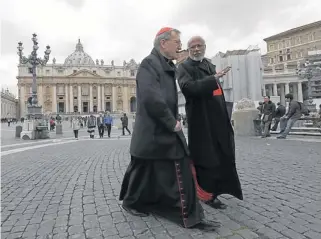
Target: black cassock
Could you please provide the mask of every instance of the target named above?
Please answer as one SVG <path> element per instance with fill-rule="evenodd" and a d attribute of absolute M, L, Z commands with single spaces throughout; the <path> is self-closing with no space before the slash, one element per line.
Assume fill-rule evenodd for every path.
<path fill-rule="evenodd" d="M 135 124 L 130 147 L 131 161 L 125 173 L 120 194 L 120 200 L 123 200 L 123 206 L 143 212 L 151 212 L 183 225 L 185 227 L 191 227 L 201 222 L 204 216 L 202 208 L 197 198 L 194 180 L 191 171 L 189 158 L 187 158 L 188 152 L 187 143 L 182 131 L 178 132 L 173 132 L 178 118 L 177 90 L 175 80 L 175 67 L 172 62 L 169 62 L 154 49 L 150 55 L 143 60 L 138 71 L 136 79 L 137 85 L 137 108 Z"/>
<path fill-rule="evenodd" d="M 241 187 L 235 164 L 235 152 L 234 133 L 227 109 L 227 105 L 219 82 L 215 79 L 214 74 L 216 74 L 215 66 L 206 59 L 202 61 L 194 61 L 189 58 L 178 66 L 178 82 L 182 92 L 186 100 L 186 111 L 188 126 L 188 139 L 190 152 L 196 171 L 198 183 L 202 189 L 213 194 L 214 197 L 223 194 L 230 194 L 241 200 L 243 199 Z"/>

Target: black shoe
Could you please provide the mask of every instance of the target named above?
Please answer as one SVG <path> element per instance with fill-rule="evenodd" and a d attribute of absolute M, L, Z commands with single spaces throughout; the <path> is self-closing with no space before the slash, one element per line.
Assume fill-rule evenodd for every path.
<path fill-rule="evenodd" d="M 221 226 L 221 223 L 212 221 L 204 220 L 203 220 L 198 224 L 197 224 L 191 228 L 196 229 L 198 229 L 205 232 L 212 232 L 214 231 Z"/>
<path fill-rule="evenodd" d="M 139 212 L 138 210 L 131 208 L 130 208 L 126 206 L 122 205 L 122 208 L 130 214 L 134 216 L 145 217 L 149 216 L 149 214 L 145 212 Z"/>
<path fill-rule="evenodd" d="M 277 139 L 286 139 L 286 137 L 281 135 L 282 136 L 278 136 Z"/>
<path fill-rule="evenodd" d="M 227 205 L 221 202 L 219 199 L 215 198 L 215 199 L 205 202 L 205 203 L 213 208 L 218 209 L 226 209 L 227 207 Z"/>

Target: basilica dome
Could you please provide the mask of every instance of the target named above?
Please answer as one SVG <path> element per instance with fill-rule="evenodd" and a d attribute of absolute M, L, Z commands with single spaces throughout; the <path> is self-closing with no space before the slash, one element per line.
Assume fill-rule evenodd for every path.
<path fill-rule="evenodd" d="M 64 65 L 69 66 L 95 66 L 95 64 L 93 60 L 88 54 L 84 52 L 83 46 L 80 41 L 80 38 L 76 46 L 76 50 L 70 55 L 65 59 Z"/>

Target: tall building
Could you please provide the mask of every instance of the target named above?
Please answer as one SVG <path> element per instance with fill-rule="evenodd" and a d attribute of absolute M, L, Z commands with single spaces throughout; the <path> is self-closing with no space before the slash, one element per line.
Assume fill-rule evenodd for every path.
<path fill-rule="evenodd" d="M 309 51 L 308 54 L 309 54 L 305 63 L 305 68 L 301 68 L 298 72 L 299 75 L 307 75 L 303 73 L 308 73 L 308 70 L 311 70 L 311 73 L 309 77 L 310 81 L 310 88 L 309 96 L 312 98 L 316 98 L 321 99 L 321 50 L 317 50 L 319 51 Z"/>
<path fill-rule="evenodd" d="M 264 40 L 267 45 L 267 52 L 263 59 L 268 63 L 264 68 L 264 72 L 263 76 L 264 82 L 264 94 L 272 96 L 280 96 L 281 102 L 284 102 L 284 97 L 286 93 L 293 93 L 294 98 L 302 102 L 302 101 L 308 99 L 307 80 L 298 77 L 297 70 L 303 67 L 303 64 L 309 56 L 309 52 L 317 50 L 321 50 L 321 21 L 316 22 L 291 29 L 266 38 Z"/>
<path fill-rule="evenodd" d="M 17 100 L 15 95 L 13 94 L 7 89 L 6 90 L 2 89 L 1 92 L 1 117 L 2 119 L 7 118 L 18 118 L 19 116 L 17 115 L 18 109 L 18 100 Z"/>
<path fill-rule="evenodd" d="M 76 112 L 82 114 L 88 114 L 102 111 L 119 112 L 136 112 L 136 83 L 135 78 L 139 64 L 132 59 L 127 63 L 124 61 L 122 66 L 116 66 L 113 61 L 107 66 L 102 59 L 94 61 L 91 56 L 86 53 L 80 39 L 76 45 L 75 51 L 66 58 L 63 64 L 57 64 L 54 57 L 52 63 L 42 67 L 37 67 L 37 80 L 38 104 L 43 106 L 43 113 L 48 114 L 71 114 Z M 19 65 L 18 70 L 18 90 L 20 113 L 21 117 L 25 115 L 27 110 L 27 99 L 32 95 L 32 76 L 28 65 Z"/>
<path fill-rule="evenodd" d="M 248 49 L 227 51 L 226 53 L 219 52 L 216 56 L 212 58 L 212 62 L 216 67 L 218 71 L 222 70 L 228 66 L 232 67 L 230 71 L 222 79 L 222 87 L 224 91 L 225 98 L 227 102 L 237 102 L 244 98 L 248 98 L 254 101 L 259 101 L 262 97 L 262 87 L 263 83 L 262 70 L 263 69 L 260 50 L 257 46 L 250 46 Z"/>

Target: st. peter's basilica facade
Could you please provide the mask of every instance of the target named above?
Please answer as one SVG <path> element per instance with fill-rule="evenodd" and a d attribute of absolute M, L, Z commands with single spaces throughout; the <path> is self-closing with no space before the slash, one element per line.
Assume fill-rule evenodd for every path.
<path fill-rule="evenodd" d="M 58 64 L 54 58 L 51 64 L 47 64 L 46 66 L 37 68 L 37 80 L 38 104 L 43 106 L 43 113 L 48 114 L 84 114 L 86 115 L 103 111 L 108 111 L 114 113 L 131 113 L 136 111 L 136 83 L 135 78 L 137 71 L 139 65 L 132 59 L 127 64 L 124 60 L 123 66 L 116 66 L 113 61 L 107 66 L 102 59 L 94 61 L 88 54 L 84 52 L 83 45 L 79 40 L 73 53 L 66 58 L 64 64 Z M 31 96 L 32 82 L 32 77 L 28 65 L 19 65 L 17 80 L 18 78 L 19 112 L 21 117 L 25 116 L 27 109 L 27 99 Z"/>

